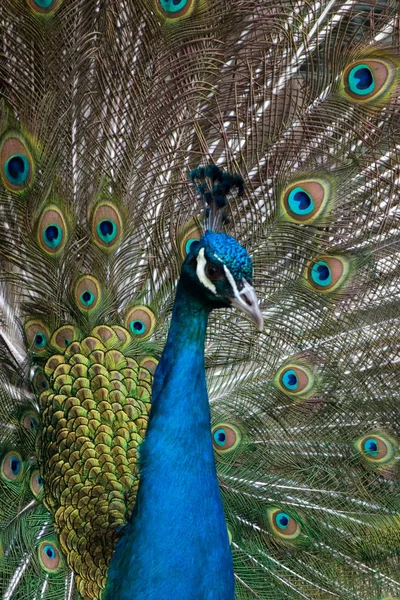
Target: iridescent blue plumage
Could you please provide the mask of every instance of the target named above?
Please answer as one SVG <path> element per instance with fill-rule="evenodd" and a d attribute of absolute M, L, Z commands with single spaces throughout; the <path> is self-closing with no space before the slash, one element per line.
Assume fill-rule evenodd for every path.
<path fill-rule="evenodd" d="M 252 262 L 246 251 L 231 237 L 220 233 L 208 232 L 197 242 L 193 243 L 183 265 L 176 295 L 168 339 L 154 378 L 151 414 L 145 441 L 140 450 L 141 476 L 134 514 L 125 529 L 109 568 L 106 600 L 136 600 L 173 598 L 179 600 L 234 600 L 233 566 L 227 530 L 217 477 L 212 443 L 209 406 L 205 375 L 204 346 L 208 314 L 215 307 L 228 306 L 234 294 L 231 284 L 240 284 L 244 278 L 251 282 Z M 232 283 L 223 275 L 224 271 L 216 271 L 216 294 L 203 284 L 208 265 L 217 270 L 219 265 L 224 266 L 234 278 Z M 204 258 L 206 267 L 199 277 Z"/>

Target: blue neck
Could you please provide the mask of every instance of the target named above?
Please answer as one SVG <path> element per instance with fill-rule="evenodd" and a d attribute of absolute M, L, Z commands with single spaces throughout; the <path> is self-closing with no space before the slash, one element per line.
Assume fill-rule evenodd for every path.
<path fill-rule="evenodd" d="M 133 517 L 126 527 L 110 564 L 106 598 L 110 600 L 164 600 L 170 597 L 176 600 L 233 600 L 234 592 L 232 560 L 215 466 L 210 430 L 210 412 L 205 378 L 204 355 L 204 342 L 209 311 L 179 282 L 176 296 L 168 339 L 154 378 L 152 408 L 145 441 L 140 450 L 141 479 Z"/>

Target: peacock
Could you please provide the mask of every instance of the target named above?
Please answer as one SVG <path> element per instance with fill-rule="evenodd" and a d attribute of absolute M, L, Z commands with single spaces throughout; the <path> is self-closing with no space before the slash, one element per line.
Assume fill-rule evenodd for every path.
<path fill-rule="evenodd" d="M 64 0 L 0 0 L 0 599 L 7 600 L 395 600 L 400 599 L 400 209 L 400 29 L 398 0 Z"/>

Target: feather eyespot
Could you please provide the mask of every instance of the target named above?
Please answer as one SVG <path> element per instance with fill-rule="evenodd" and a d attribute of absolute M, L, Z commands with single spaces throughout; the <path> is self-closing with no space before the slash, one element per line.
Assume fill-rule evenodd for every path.
<path fill-rule="evenodd" d="M 320 292 L 330 292 L 336 289 L 345 281 L 349 271 L 349 264 L 347 260 L 342 257 L 322 256 L 311 261 L 308 265 L 306 275 L 308 281 L 313 289 Z"/>
<path fill-rule="evenodd" d="M 0 148 L 0 168 L 1 178 L 5 187 L 12 192 L 21 193 L 27 190 L 33 181 L 34 173 L 34 162 L 30 151 L 24 138 L 18 134 L 8 134 L 1 143 Z"/>
<path fill-rule="evenodd" d="M 39 470 L 35 470 L 32 474 L 30 480 L 30 488 L 32 492 L 35 497 L 38 497 L 42 494 L 43 490 L 43 481 L 41 476 Z"/>
<path fill-rule="evenodd" d="M 180 252 L 183 259 L 189 254 L 192 244 L 198 242 L 202 235 L 201 230 L 197 227 L 192 227 L 182 238 L 180 244 Z"/>
<path fill-rule="evenodd" d="M 125 325 L 132 335 L 138 338 L 142 339 L 150 336 L 154 329 L 155 325 L 155 317 L 153 312 L 146 306 L 137 306 L 131 309 L 130 309 L 125 318 Z"/>
<path fill-rule="evenodd" d="M 270 526 L 274 534 L 283 539 L 293 540 L 299 536 L 301 532 L 301 528 L 298 522 L 286 512 L 278 508 L 273 509 L 268 509 L 268 518 Z"/>
<path fill-rule="evenodd" d="M 34 432 L 38 429 L 39 425 L 39 418 L 37 414 L 33 412 L 29 412 L 24 415 L 22 419 L 22 423 L 25 428 L 29 431 Z"/>
<path fill-rule="evenodd" d="M 171 20 L 179 20 L 180 18 L 189 16 L 192 13 L 196 3 L 195 0 L 155 0 L 156 9 L 158 13 L 166 19 Z"/>
<path fill-rule="evenodd" d="M 304 365 L 296 364 L 287 364 L 279 370 L 276 376 L 276 381 L 278 386 L 286 395 L 303 397 L 308 395 L 312 392 L 314 385 L 314 376 L 311 370 Z"/>
<path fill-rule="evenodd" d="M 309 180 L 299 181 L 289 187 L 283 192 L 282 199 L 283 207 L 287 216 L 294 222 L 303 223 L 309 223 L 313 221 L 324 212 L 330 199 L 331 191 L 329 183 L 324 180 Z"/>
<path fill-rule="evenodd" d="M 25 325 L 25 333 L 29 347 L 37 353 L 41 353 L 45 351 L 47 347 L 50 336 L 48 328 L 39 320 L 29 320 Z"/>
<path fill-rule="evenodd" d="M 106 202 L 102 202 L 95 207 L 92 218 L 92 233 L 94 241 L 99 247 L 106 251 L 111 251 L 117 246 L 121 239 L 123 231 L 122 219 L 120 213 L 116 207 L 110 203 Z"/>
<path fill-rule="evenodd" d="M 38 553 L 39 561 L 43 569 L 47 572 L 55 573 L 59 569 L 61 561 L 59 551 L 55 544 L 49 541 L 42 541 L 38 548 Z"/>
<path fill-rule="evenodd" d="M 153 375 L 154 375 L 156 369 L 158 364 L 158 362 L 155 358 L 151 357 L 145 357 L 139 364 L 139 365 L 147 370 Z"/>
<path fill-rule="evenodd" d="M 241 433 L 235 426 L 224 423 L 216 424 L 212 429 L 212 440 L 213 446 L 216 451 L 221 454 L 233 451 L 238 447 L 241 441 Z"/>
<path fill-rule="evenodd" d="M 396 71 L 396 66 L 389 60 L 378 57 L 374 58 L 370 58 L 350 64 L 343 74 L 343 87 L 346 94 L 350 99 L 360 102 L 370 102 L 380 97 L 383 93 L 389 89 L 394 80 Z"/>
<path fill-rule="evenodd" d="M 43 372 L 39 367 L 35 372 L 33 376 L 32 381 L 33 387 L 36 393 L 39 395 L 44 391 L 49 388 L 49 383 Z"/>
<path fill-rule="evenodd" d="M 98 307 L 101 297 L 101 290 L 99 282 L 93 277 L 89 275 L 79 277 L 75 285 L 75 300 L 78 306 L 81 311 L 90 311 Z"/>
<path fill-rule="evenodd" d="M 51 345 L 61 352 L 64 352 L 67 347 L 73 342 L 77 340 L 80 340 L 82 336 L 78 328 L 72 325 L 64 325 L 57 329 L 53 334 L 50 341 Z"/>
<path fill-rule="evenodd" d="M 33 11 L 39 15 L 48 15 L 55 11 L 59 7 L 63 0 L 27 0 L 28 5 L 32 8 Z"/>
<path fill-rule="evenodd" d="M 395 452 L 395 446 L 389 438 L 377 433 L 371 433 L 360 438 L 355 442 L 355 446 L 365 459 L 372 464 L 381 465 L 386 464 L 393 459 Z"/>
<path fill-rule="evenodd" d="M 37 231 L 38 241 L 41 248 L 47 253 L 53 256 L 58 255 L 63 249 L 67 240 L 67 226 L 63 215 L 60 209 L 56 205 L 51 205 L 43 211 L 39 219 Z"/>
<path fill-rule="evenodd" d="M 4 456 L 1 467 L 1 472 L 3 479 L 10 482 L 14 481 L 20 478 L 23 472 L 23 462 L 21 456 L 18 452 L 12 451 Z"/>
<path fill-rule="evenodd" d="M 127 346 L 130 342 L 132 338 L 131 337 L 128 330 L 123 327 L 118 325 L 113 325 L 112 328 L 116 334 L 118 338 L 120 343 L 118 347 L 123 348 Z"/>

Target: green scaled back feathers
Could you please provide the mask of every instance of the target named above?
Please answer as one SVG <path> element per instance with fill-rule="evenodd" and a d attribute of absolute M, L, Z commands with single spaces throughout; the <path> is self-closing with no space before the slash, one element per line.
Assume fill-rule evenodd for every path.
<path fill-rule="evenodd" d="M 165 342 L 177 278 L 190 244 L 202 235 L 202 212 L 188 183 L 189 171 L 201 164 L 216 164 L 241 175 L 247 185 L 244 195 L 230 201 L 225 227 L 253 255 L 254 281 L 266 324 L 261 335 L 242 316 L 227 309 L 211 315 L 206 346 L 207 376 L 212 413 L 211 434 L 235 568 L 236 600 L 395 600 L 400 598 L 400 557 L 399 192 L 399 118 L 400 66 L 398 3 L 387 1 L 302 3 L 289 0 L 123 0 L 2 0 L 0 8 L 0 318 L 0 597 L 5 600 L 72 600 L 101 598 L 113 549 L 132 513 L 139 481 L 138 448 L 145 434 L 150 407 L 152 377 Z M 185 444 L 197 444 L 189 431 Z"/>

